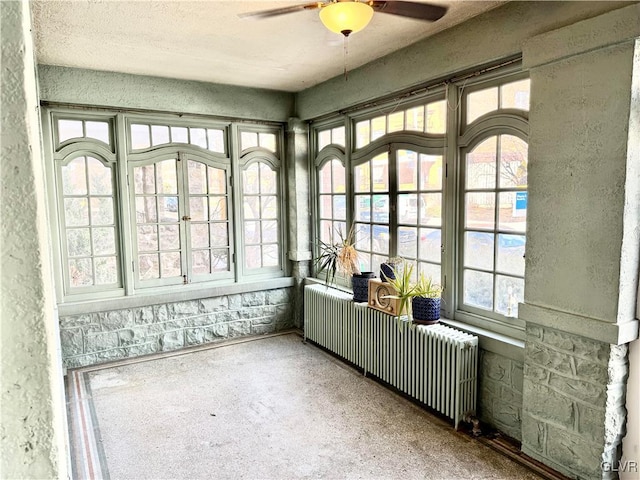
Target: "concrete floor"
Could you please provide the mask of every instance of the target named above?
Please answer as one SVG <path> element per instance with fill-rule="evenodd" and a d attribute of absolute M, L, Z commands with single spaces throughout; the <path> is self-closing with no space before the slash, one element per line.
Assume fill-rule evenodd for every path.
<path fill-rule="evenodd" d="M 92 401 L 97 448 L 104 451 L 103 466 L 109 470 L 93 476 L 113 479 L 181 479 L 244 478 L 248 479 L 337 478 L 343 479 L 422 478 L 466 478 L 536 479 L 541 477 L 471 438 L 455 433 L 451 426 L 313 346 L 304 343 L 297 334 L 286 334 L 146 361 L 89 370 L 83 374 L 89 386 L 82 402 Z M 76 418 L 75 425 L 84 424 Z"/>

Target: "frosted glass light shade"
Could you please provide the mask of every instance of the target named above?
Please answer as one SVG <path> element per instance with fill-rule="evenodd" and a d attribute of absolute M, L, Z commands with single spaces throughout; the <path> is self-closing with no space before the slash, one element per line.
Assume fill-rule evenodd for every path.
<path fill-rule="evenodd" d="M 373 15 L 373 8 L 368 4 L 357 1 L 339 1 L 330 4 L 322 8 L 319 13 L 321 21 L 330 31 L 348 36 L 350 34 L 361 30 L 367 26 Z"/>

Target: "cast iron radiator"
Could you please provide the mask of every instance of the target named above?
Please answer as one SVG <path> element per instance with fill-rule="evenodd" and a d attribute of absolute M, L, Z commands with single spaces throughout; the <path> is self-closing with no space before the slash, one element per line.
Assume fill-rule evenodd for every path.
<path fill-rule="evenodd" d="M 428 326 L 412 326 L 404 318 L 398 319 L 362 304 L 353 302 L 350 294 L 322 285 L 307 285 L 304 290 L 304 333 L 305 337 L 363 369 L 365 375 L 371 374 L 452 420 L 456 428 L 467 413 L 475 414 L 477 387 L 478 338 L 440 323 Z"/>

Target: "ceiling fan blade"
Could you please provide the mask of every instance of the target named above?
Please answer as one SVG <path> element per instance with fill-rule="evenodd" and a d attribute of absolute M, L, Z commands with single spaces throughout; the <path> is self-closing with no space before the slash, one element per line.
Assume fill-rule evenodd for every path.
<path fill-rule="evenodd" d="M 372 6 L 376 12 L 389 14 L 418 19 L 431 21 L 435 21 L 444 16 L 447 11 L 447 7 L 431 4 L 420 3 L 408 1 L 373 1 Z"/>
<path fill-rule="evenodd" d="M 321 8 L 321 2 L 316 2 L 314 3 L 301 4 L 288 7 L 281 8 L 254 12 L 244 13 L 237 15 L 241 18 L 246 18 L 250 17 L 257 18 L 267 18 L 295 12 L 307 9 L 312 9 Z"/>

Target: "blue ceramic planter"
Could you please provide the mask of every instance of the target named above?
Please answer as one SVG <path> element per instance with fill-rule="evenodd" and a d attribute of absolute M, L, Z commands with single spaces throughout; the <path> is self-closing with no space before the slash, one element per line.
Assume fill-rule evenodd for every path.
<path fill-rule="evenodd" d="M 374 272 L 363 272 L 360 274 L 354 274 L 352 277 L 353 301 L 357 302 L 368 302 L 368 285 L 369 279 L 376 278 Z"/>
<path fill-rule="evenodd" d="M 436 298 L 414 297 L 412 300 L 413 319 L 415 323 L 424 324 L 433 324 L 438 322 L 440 318 L 440 314 L 441 298 Z"/>

